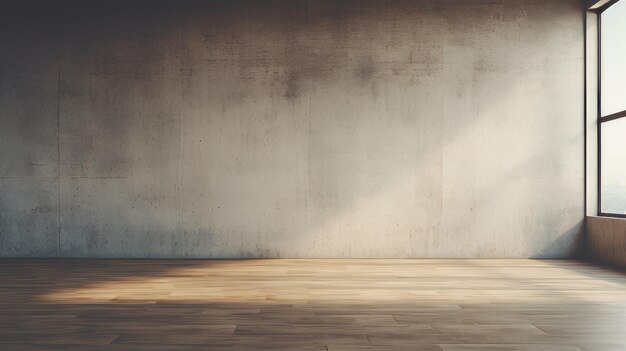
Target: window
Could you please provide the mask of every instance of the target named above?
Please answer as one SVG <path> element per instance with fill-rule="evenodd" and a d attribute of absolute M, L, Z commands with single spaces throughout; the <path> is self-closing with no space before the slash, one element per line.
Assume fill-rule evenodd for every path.
<path fill-rule="evenodd" d="M 626 217 L 626 0 L 621 0 L 614 3 L 602 11 L 599 18 L 599 56 L 600 60 L 599 89 L 599 191 L 599 211 L 601 215 Z"/>

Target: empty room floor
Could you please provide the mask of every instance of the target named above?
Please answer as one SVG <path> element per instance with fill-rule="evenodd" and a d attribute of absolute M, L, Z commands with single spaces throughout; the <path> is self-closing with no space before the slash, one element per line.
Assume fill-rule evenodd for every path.
<path fill-rule="evenodd" d="M 491 260 L 38 260 L 6 259 L 0 262 L 0 350 L 423 350 L 594 350 L 624 350 L 626 343 L 626 273 L 575 261 Z"/>

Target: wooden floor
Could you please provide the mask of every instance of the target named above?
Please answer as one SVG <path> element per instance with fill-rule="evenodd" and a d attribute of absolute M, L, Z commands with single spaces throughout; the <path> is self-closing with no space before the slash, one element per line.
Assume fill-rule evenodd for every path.
<path fill-rule="evenodd" d="M 0 350 L 413 350 L 502 350 L 591 351 L 626 350 L 626 274 L 575 261 L 498 260 L 247 260 L 241 261 L 125 260 L 0 260 Z"/>

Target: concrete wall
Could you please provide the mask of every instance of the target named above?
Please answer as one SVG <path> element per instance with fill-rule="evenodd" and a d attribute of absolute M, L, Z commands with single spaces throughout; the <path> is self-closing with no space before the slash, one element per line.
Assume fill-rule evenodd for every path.
<path fill-rule="evenodd" d="M 599 217 L 587 217 L 587 236 L 586 240 L 587 244 L 588 254 L 591 259 L 600 263 L 626 269 L 626 219 L 619 218 Z"/>
<path fill-rule="evenodd" d="M 63 1 L 32 3 L 17 0 L 0 10 L 0 245 L 0 256 L 127 257 L 566 257 L 575 253 L 581 235 L 584 212 L 583 141 L 583 4 L 576 0 L 511 0 L 367 1 L 363 0 L 197 1 Z"/>

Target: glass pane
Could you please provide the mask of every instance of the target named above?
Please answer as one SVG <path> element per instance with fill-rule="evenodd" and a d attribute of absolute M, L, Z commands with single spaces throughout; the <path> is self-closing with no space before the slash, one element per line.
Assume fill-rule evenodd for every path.
<path fill-rule="evenodd" d="M 602 212 L 616 214 L 626 214 L 626 117 L 620 119 L 606 122 L 601 125 L 601 156 L 602 198 Z"/>
<path fill-rule="evenodd" d="M 621 111 L 626 110 L 626 0 L 620 0 L 601 14 L 601 29 L 602 87 L 602 115 L 604 116 Z"/>

